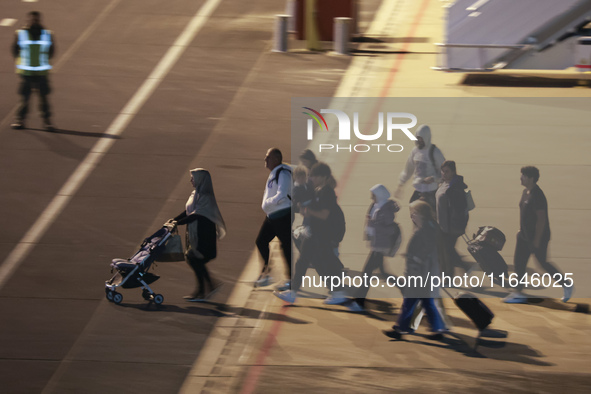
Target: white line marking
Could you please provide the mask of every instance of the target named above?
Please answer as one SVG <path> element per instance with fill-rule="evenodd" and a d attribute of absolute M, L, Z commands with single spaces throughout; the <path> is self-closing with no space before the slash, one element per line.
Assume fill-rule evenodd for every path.
<path fill-rule="evenodd" d="M 40 216 L 0 266 L 0 289 L 1 289 L 60 214 L 77 191 L 115 142 L 115 139 L 101 139 L 94 146 Z M 106 134 L 116 136 L 120 135 L 177 61 L 222 0 L 208 0 L 193 17 L 182 33 L 173 44 L 135 94 L 107 129 Z"/>
<path fill-rule="evenodd" d="M 9 18 L 5 18 L 1 20 L 0 21 L 0 26 L 6 26 L 4 27 L 12 26 L 17 20 L 18 19 Z"/>
<path fill-rule="evenodd" d="M 36 2 L 39 0 L 21 0 L 24 2 L 29 3 Z"/>

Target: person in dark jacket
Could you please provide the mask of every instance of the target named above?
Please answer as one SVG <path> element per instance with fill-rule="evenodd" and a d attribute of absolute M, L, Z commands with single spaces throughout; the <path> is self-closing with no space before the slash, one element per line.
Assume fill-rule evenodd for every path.
<path fill-rule="evenodd" d="M 300 256 L 296 263 L 291 290 L 275 291 L 274 295 L 286 302 L 292 304 L 296 301 L 298 291 L 302 286 L 303 279 L 309 267 L 313 266 L 321 277 L 330 276 L 342 276 L 343 264 L 336 255 L 334 250 L 336 246 L 333 238 L 335 230 L 330 220 L 330 215 L 335 213 L 338 208 L 337 197 L 332 186 L 333 177 L 330 168 L 327 164 L 319 162 L 312 167 L 309 176 L 315 187 L 315 195 L 310 204 L 300 209 L 304 218 L 309 218 L 310 236 L 302 241 Z M 345 295 L 341 285 L 331 292 L 330 296 L 324 300 L 324 304 L 335 305 L 346 303 L 350 300 Z"/>
<path fill-rule="evenodd" d="M 437 241 L 438 225 L 435 220 L 431 206 L 426 202 L 417 200 L 410 204 L 411 218 L 416 227 L 415 231 L 410 240 L 407 247 L 405 276 L 410 284 L 412 277 L 421 278 L 424 284 L 430 277 L 439 275 L 437 248 Z M 445 324 L 433 298 L 438 296 L 438 289 L 431 291 L 429 286 L 419 286 L 415 280 L 415 285 L 408 285 L 402 289 L 404 298 L 397 324 L 390 330 L 384 330 L 383 333 L 387 336 L 394 339 L 401 339 L 404 333 L 411 333 L 415 331 L 411 326 L 415 310 L 420 301 L 426 313 L 432 330 L 435 334 L 428 339 L 438 340 L 442 338 L 445 328 Z"/>
<path fill-rule="evenodd" d="M 457 174 L 455 161 L 447 160 L 441 165 L 441 172 L 443 180 L 436 193 L 437 220 L 441 230 L 439 245 L 439 254 L 441 271 L 453 276 L 456 266 L 460 267 L 467 271 L 471 268 L 469 264 L 463 261 L 457 252 L 455 247 L 458 239 L 465 231 L 469 217 L 465 192 L 467 186 L 464 182 L 463 177 Z"/>
<path fill-rule="evenodd" d="M 216 201 L 210 173 L 202 168 L 197 168 L 190 171 L 192 184 L 195 189 L 186 202 L 185 210 L 171 220 L 178 225 L 187 225 L 185 260 L 195 273 L 197 284 L 196 288 L 190 295 L 183 297 L 189 301 L 194 302 L 204 301 L 213 295 L 219 288 L 221 284 L 213 281 L 206 267 L 206 263 L 214 259 L 217 254 L 217 239 L 222 239 L 226 234 L 226 227 Z"/>

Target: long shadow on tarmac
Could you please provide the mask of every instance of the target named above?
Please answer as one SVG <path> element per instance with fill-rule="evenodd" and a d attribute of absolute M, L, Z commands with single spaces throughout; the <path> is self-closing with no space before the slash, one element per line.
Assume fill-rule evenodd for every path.
<path fill-rule="evenodd" d="M 496 341 L 480 338 L 475 339 L 469 336 L 456 333 L 450 333 L 443 338 L 440 342 L 424 341 L 418 341 L 417 344 L 451 350 L 469 357 L 478 358 L 485 358 L 503 361 L 508 361 L 531 365 L 544 366 L 551 366 L 556 365 L 539 359 L 545 356 L 540 352 L 526 345 L 503 341 Z M 496 336 L 503 338 L 504 332 L 498 331 Z M 414 334 L 425 338 L 427 335 L 418 334 Z M 473 347 L 470 343 L 474 343 Z"/>
<path fill-rule="evenodd" d="M 88 132 L 72 130 L 59 129 L 57 128 L 52 131 L 44 130 L 46 129 L 30 128 L 26 128 L 23 130 L 39 131 L 52 134 L 59 134 L 79 136 L 86 137 L 99 138 L 118 139 L 122 138 L 119 136 L 107 134 L 106 133 Z"/>
<path fill-rule="evenodd" d="M 208 302 L 198 303 L 205 306 L 196 306 L 181 307 L 174 305 L 162 305 L 157 307 L 146 304 L 119 304 L 119 307 L 138 309 L 142 309 L 148 312 L 173 313 L 178 313 L 204 316 L 223 317 L 235 317 L 254 318 L 268 320 L 282 321 L 294 324 L 310 324 L 310 322 L 303 320 L 294 318 L 281 314 L 267 312 L 246 308 L 229 306 L 221 303 Z M 207 306 L 211 306 L 209 309 Z"/>

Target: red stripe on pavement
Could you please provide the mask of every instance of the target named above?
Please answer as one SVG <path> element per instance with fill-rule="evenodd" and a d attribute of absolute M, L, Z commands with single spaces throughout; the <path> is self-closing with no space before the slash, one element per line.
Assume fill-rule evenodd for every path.
<path fill-rule="evenodd" d="M 275 320 L 265 340 L 254 364 L 250 368 L 244 384 L 240 392 L 242 394 L 251 394 L 254 390 L 261 374 L 264 368 L 263 364 L 276 340 L 278 334 L 282 323 L 285 320 L 281 319 L 282 320 Z M 279 312 L 278 317 L 281 317 L 285 315 L 287 311 L 287 307 L 284 305 Z"/>
<path fill-rule="evenodd" d="M 407 40 L 402 47 L 399 54 L 398 53 L 395 63 L 389 73 L 385 84 L 380 94 L 380 99 L 371 119 L 375 119 L 390 88 L 394 81 L 396 74 L 402 63 L 410 45 L 411 40 Z M 359 152 L 353 151 L 344 173 L 339 180 L 336 191 L 338 196 L 344 188 L 340 185 L 346 185 L 359 156 Z M 424 0 L 412 24 L 407 37 L 414 37 L 424 13 L 430 0 Z"/>
<path fill-rule="evenodd" d="M 269 354 L 272 347 L 275 342 L 281 326 L 284 321 L 283 319 L 274 321 L 274 322 L 253 365 L 250 368 L 241 390 L 241 394 L 251 394 L 255 389 L 261 374 L 265 367 L 264 363 Z M 389 72 L 388 77 L 380 95 L 381 99 L 377 107 L 376 112 L 377 113 L 386 94 L 394 81 L 394 78 L 404 58 L 405 53 L 401 53 L 397 55 L 396 62 Z M 358 153 L 354 151 L 345 171 L 338 183 L 337 190 L 337 195 L 343 190 L 348 181 L 351 172 L 357 160 Z M 417 28 L 430 0 L 424 0 L 411 26 L 411 28 L 407 37 L 414 37 Z M 402 47 L 401 52 L 406 52 L 410 44 L 409 39 Z M 280 311 L 279 316 L 284 316 L 287 312 L 287 308 L 283 306 Z"/>

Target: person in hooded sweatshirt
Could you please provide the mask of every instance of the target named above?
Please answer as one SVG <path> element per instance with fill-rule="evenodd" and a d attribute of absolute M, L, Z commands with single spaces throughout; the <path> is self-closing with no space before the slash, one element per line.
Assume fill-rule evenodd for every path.
<path fill-rule="evenodd" d="M 226 234 L 226 227 L 216 201 L 210 173 L 202 168 L 197 168 L 190 171 L 191 183 L 194 188 L 185 205 L 185 210 L 171 220 L 178 225 L 187 225 L 185 260 L 195 273 L 197 284 L 196 288 L 190 295 L 183 297 L 189 301 L 194 302 L 204 301 L 213 295 L 222 284 L 213 281 L 206 267 L 206 263 L 215 258 L 217 254 L 217 239 L 222 239 Z"/>
<path fill-rule="evenodd" d="M 397 199 L 401 198 L 403 185 L 412 177 L 415 190 L 409 201 L 411 202 L 420 199 L 430 204 L 434 210 L 436 207 L 436 203 L 435 194 L 441 181 L 441 174 L 440 170 L 441 166 L 445 160 L 444 156 L 440 149 L 431 143 L 431 131 L 428 125 L 420 125 L 415 134 L 417 141 L 415 142 L 416 146 L 411 152 L 404 169 L 400 174 L 399 185 L 394 195 Z"/>
<path fill-rule="evenodd" d="M 370 247 L 370 253 L 363 269 L 363 277 L 370 277 L 375 270 L 379 270 L 383 276 L 388 276 L 384 269 L 384 256 L 393 257 L 400 246 L 400 229 L 394 221 L 395 213 L 399 211 L 400 207 L 394 200 L 390 199 L 390 194 L 386 187 L 378 183 L 370 189 L 372 203 L 371 203 L 366 217 L 365 238 L 368 242 Z M 365 307 L 365 298 L 369 290 L 369 287 L 362 286 L 357 294 L 357 298 L 347 307 L 352 311 L 362 311 Z"/>
<path fill-rule="evenodd" d="M 455 161 L 446 160 L 441 166 L 442 182 L 436 192 L 436 213 L 438 223 L 441 229 L 439 251 L 439 255 L 441 271 L 449 275 L 453 275 L 456 266 L 460 267 L 467 271 L 470 269 L 470 265 L 462 260 L 457 252 L 455 247 L 457 240 L 465 231 L 469 217 L 465 192 L 467 186 L 464 182 L 463 177 L 457 174 Z"/>

